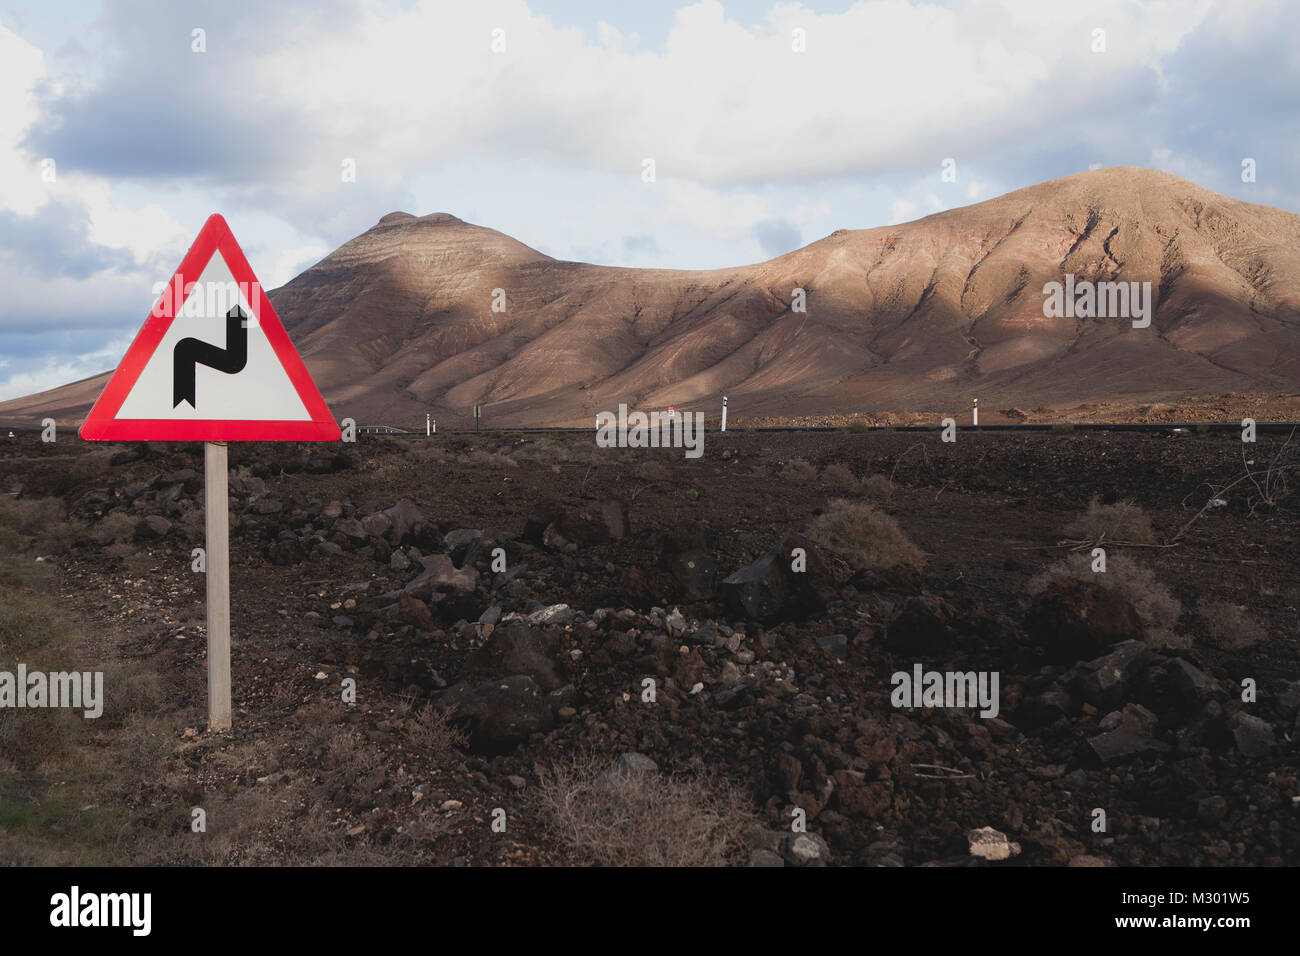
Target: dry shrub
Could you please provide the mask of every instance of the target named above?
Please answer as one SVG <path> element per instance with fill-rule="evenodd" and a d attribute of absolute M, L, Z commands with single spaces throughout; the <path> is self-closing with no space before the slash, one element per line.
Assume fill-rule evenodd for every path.
<path fill-rule="evenodd" d="M 855 490 L 858 486 L 858 481 L 849 467 L 843 463 L 835 462 L 825 467 L 821 476 L 823 483 L 833 489 L 842 493 L 847 493 Z"/>
<path fill-rule="evenodd" d="M 78 535 L 78 526 L 66 520 L 66 506 L 59 498 L 16 499 L 7 495 L 0 495 L 0 552 L 38 554 L 42 555 L 62 553 L 73 545 Z"/>
<path fill-rule="evenodd" d="M 24 589 L 0 587 L 0 655 L 9 662 L 24 658 L 31 668 L 35 666 L 28 657 L 34 650 L 46 648 L 68 637 L 67 624 L 54 600 L 45 593 Z"/>
<path fill-rule="evenodd" d="M 1101 504 L 1095 496 L 1091 501 L 1086 513 L 1067 527 L 1066 532 L 1076 537 L 1091 541 L 1101 540 L 1112 543 L 1155 544 L 1156 537 L 1149 517 L 1143 509 L 1130 500 L 1107 505 Z"/>
<path fill-rule="evenodd" d="M 88 482 L 106 475 L 110 468 L 109 459 L 112 451 L 86 453 L 78 456 L 67 469 L 67 476 L 73 483 L 78 484 Z"/>
<path fill-rule="evenodd" d="M 863 479 L 861 483 L 861 491 L 866 497 L 883 501 L 887 501 L 892 496 L 893 490 L 892 482 L 882 474 L 873 474 Z"/>
<path fill-rule="evenodd" d="M 668 481 L 672 474 L 664 463 L 653 459 L 647 459 L 639 464 L 637 468 L 637 474 L 641 479 L 652 482 Z"/>
<path fill-rule="evenodd" d="M 1153 571 L 1122 554 L 1108 554 L 1106 573 L 1092 572 L 1092 558 L 1088 552 L 1073 552 L 1064 559 L 1032 579 L 1029 588 L 1031 594 L 1040 594 L 1052 581 L 1072 577 L 1084 581 L 1093 581 L 1117 592 L 1132 604 L 1144 626 L 1147 642 L 1156 647 L 1178 649 L 1190 647 L 1190 638 L 1175 631 L 1183 609 L 1180 602 L 1169 593 L 1156 577 Z"/>
<path fill-rule="evenodd" d="M 122 510 L 116 510 L 104 516 L 99 523 L 92 528 L 90 533 L 92 538 L 101 545 L 117 544 L 129 542 L 133 539 L 135 528 L 139 520 L 137 516 Z"/>
<path fill-rule="evenodd" d="M 67 708 L 44 707 L 18 710 L 7 708 L 0 710 L 0 758 L 22 772 L 38 771 L 49 762 L 56 761 L 68 753 L 80 734 L 86 731 L 88 722 L 81 711 Z"/>
<path fill-rule="evenodd" d="M 164 706 L 164 691 L 158 674 L 141 661 L 127 664 L 116 664 L 103 668 L 104 679 L 104 711 L 97 724 L 101 727 L 115 727 L 124 725 L 135 715 L 154 715 Z"/>
<path fill-rule="evenodd" d="M 362 776 L 379 766 L 383 759 L 382 755 L 373 745 L 366 741 L 358 731 L 350 727 L 338 728 L 330 735 L 325 757 L 325 766 L 341 775 L 351 774 Z"/>
<path fill-rule="evenodd" d="M 181 531 L 182 539 L 197 545 L 202 544 L 206 538 L 205 513 L 203 507 L 195 507 L 188 510 L 177 520 L 177 524 Z"/>
<path fill-rule="evenodd" d="M 788 480 L 803 482 L 812 482 L 817 476 L 816 468 L 803 458 L 796 458 L 786 463 L 780 473 L 782 477 Z"/>
<path fill-rule="evenodd" d="M 830 502 L 827 511 L 815 519 L 808 530 L 809 537 L 815 542 L 838 554 L 856 570 L 874 570 L 903 566 L 920 569 L 924 562 L 923 553 L 907 537 L 893 518 L 870 503 L 836 499 Z"/>
<path fill-rule="evenodd" d="M 656 772 L 631 772 L 624 776 L 606 773 L 607 761 L 586 754 L 543 770 L 532 798 L 553 833 L 584 864 L 602 866 L 719 866 L 738 861 L 747 831 L 754 823 L 754 815 L 739 795 L 729 787 L 707 779 L 666 776 Z"/>
<path fill-rule="evenodd" d="M 451 714 L 426 703 L 407 723 L 407 732 L 412 745 L 424 755 L 434 757 L 443 757 L 449 754 L 455 749 L 462 749 L 468 744 L 468 738 L 465 732 L 451 723 Z"/>
<path fill-rule="evenodd" d="M 1198 603 L 1196 614 L 1205 626 L 1211 640 L 1219 647 L 1226 650 L 1237 650 L 1257 644 L 1267 636 L 1265 630 L 1250 618 L 1245 608 L 1223 601 L 1203 597 Z"/>

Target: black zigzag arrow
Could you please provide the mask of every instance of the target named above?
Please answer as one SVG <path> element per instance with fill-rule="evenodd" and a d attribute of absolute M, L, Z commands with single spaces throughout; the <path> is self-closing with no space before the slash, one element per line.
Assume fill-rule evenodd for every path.
<path fill-rule="evenodd" d="M 196 365 L 202 365 L 227 374 L 238 373 L 244 368 L 247 360 L 247 316 L 239 306 L 235 306 L 226 314 L 226 348 L 222 349 L 193 337 L 183 339 L 175 346 L 173 358 L 173 408 L 186 401 L 195 409 L 195 381 Z"/>

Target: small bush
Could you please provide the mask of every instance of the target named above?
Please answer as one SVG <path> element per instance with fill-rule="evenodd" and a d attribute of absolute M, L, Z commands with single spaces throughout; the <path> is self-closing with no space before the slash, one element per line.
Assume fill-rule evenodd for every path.
<path fill-rule="evenodd" d="M 82 454 L 75 458 L 67 470 L 68 478 L 75 484 L 80 484 L 88 482 L 106 475 L 110 469 L 108 452 Z"/>
<path fill-rule="evenodd" d="M 68 635 L 66 625 L 51 597 L 32 591 L 5 588 L 0 590 L 0 657 L 9 660 L 19 658 L 33 650 L 61 640 Z"/>
<path fill-rule="evenodd" d="M 1102 539 L 1106 542 L 1116 543 L 1151 544 L 1156 543 L 1156 536 L 1149 517 L 1143 509 L 1130 500 L 1107 505 L 1093 498 L 1086 513 L 1067 527 L 1066 533 L 1091 541 Z"/>
<path fill-rule="evenodd" d="M 669 470 L 662 462 L 650 459 L 640 463 L 637 469 L 637 476 L 646 481 L 667 481 L 672 476 Z"/>
<path fill-rule="evenodd" d="M 886 501 L 892 496 L 893 490 L 892 482 L 885 476 L 881 474 L 873 474 L 863 479 L 861 483 L 861 491 L 868 498 Z"/>
<path fill-rule="evenodd" d="M 455 749 L 463 749 L 467 744 L 468 738 L 465 732 L 451 723 L 450 714 L 426 704 L 407 723 L 408 736 L 413 746 L 426 756 L 441 757 L 449 754 Z"/>
<path fill-rule="evenodd" d="M 1197 615 L 1205 626 L 1209 636 L 1216 646 L 1226 650 L 1237 650 L 1257 644 L 1267 636 L 1265 630 L 1251 619 L 1245 609 L 1220 600 L 1202 598 L 1197 605 Z"/>
<path fill-rule="evenodd" d="M 814 520 L 809 530 L 809 537 L 817 543 L 840 555 L 856 570 L 886 569 L 901 566 L 920 569 L 924 562 L 923 554 L 906 536 L 893 518 L 869 503 L 838 499 L 831 501 L 826 512 Z"/>
<path fill-rule="evenodd" d="M 868 431 L 869 427 L 864 421 L 856 420 L 849 423 L 843 427 L 843 431 L 852 434 L 860 434 Z"/>
<path fill-rule="evenodd" d="M 66 520 L 66 507 L 59 498 L 30 498 L 18 499 L 3 494 L 0 498 L 0 550 L 15 553 L 56 554 L 65 551 L 75 543 L 78 528 Z"/>
<path fill-rule="evenodd" d="M 845 493 L 855 490 L 858 486 L 858 481 L 849 467 L 845 464 L 836 462 L 829 465 L 823 470 L 821 477 L 824 484 L 837 491 Z"/>
<path fill-rule="evenodd" d="M 735 791 L 706 779 L 670 777 L 650 770 L 620 775 L 606 773 L 605 762 L 589 755 L 542 771 L 533 799 L 553 834 L 584 864 L 603 866 L 718 866 L 740 861 L 745 836 L 756 819 Z"/>
<path fill-rule="evenodd" d="M 104 711 L 98 723 L 99 727 L 114 727 L 123 726 L 136 715 L 154 715 L 163 707 L 164 697 L 162 685 L 157 672 L 145 669 L 141 663 L 111 665 L 104 669 Z"/>
<path fill-rule="evenodd" d="M 138 521 L 138 517 L 123 510 L 116 510 L 104 516 L 91 530 L 90 535 L 97 542 L 102 545 L 119 544 L 131 541 Z"/>
<path fill-rule="evenodd" d="M 804 459 L 796 458 L 786 463 L 780 474 L 784 479 L 802 482 L 811 482 L 817 477 L 816 469 Z"/>
<path fill-rule="evenodd" d="M 1186 648 L 1190 642 L 1185 636 L 1175 632 L 1183 607 L 1160 583 L 1151 569 L 1138 564 L 1123 554 L 1108 554 L 1106 573 L 1092 572 L 1092 557 L 1086 552 L 1075 552 L 1031 580 L 1029 588 L 1031 594 L 1039 594 L 1051 581 L 1072 577 L 1084 581 L 1094 581 L 1117 592 L 1132 604 L 1144 626 L 1147 641 L 1154 646 L 1168 648 Z"/>
<path fill-rule="evenodd" d="M 1069 434 L 1075 432 L 1075 426 L 1071 423 L 1059 423 L 1052 425 L 1051 430 L 1052 434 Z"/>

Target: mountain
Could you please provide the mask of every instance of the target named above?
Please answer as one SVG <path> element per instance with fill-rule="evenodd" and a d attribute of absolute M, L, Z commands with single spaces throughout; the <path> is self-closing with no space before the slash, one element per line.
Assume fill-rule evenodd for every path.
<path fill-rule="evenodd" d="M 901 225 L 842 231 L 760 265 L 705 271 L 629 269 L 555 260 L 498 232 L 441 213 L 422 217 L 393 212 L 269 296 L 337 418 L 421 428 L 426 410 L 446 425 L 468 423 L 474 404 L 484 405 L 484 425 L 591 424 L 597 411 L 675 405 L 716 412 L 725 393 L 733 417 L 815 416 L 909 410 L 963 412 L 977 395 L 983 408 L 1065 408 L 1087 402 L 1151 403 L 1233 392 L 1288 394 L 1300 390 L 1300 215 L 1231 199 L 1167 173 L 1117 166 L 1073 175 Z M 1129 318 L 1046 317 L 1044 287 L 1070 273 L 1076 282 L 1150 282 L 1154 313 L 1149 328 L 1134 328 Z M 80 420 L 107 380 L 104 375 L 0 405 L 0 421 Z M 797 289 L 805 289 L 806 311 L 792 311 Z M 497 289 L 504 290 L 505 311 L 492 310 Z"/>

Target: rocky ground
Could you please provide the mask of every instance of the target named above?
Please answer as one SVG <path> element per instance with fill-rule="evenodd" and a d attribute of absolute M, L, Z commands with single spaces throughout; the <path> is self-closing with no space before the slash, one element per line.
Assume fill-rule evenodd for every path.
<path fill-rule="evenodd" d="M 961 434 L 953 445 L 930 433 L 709 433 L 700 461 L 672 450 L 596 449 L 586 436 L 363 437 L 353 446 L 230 446 L 234 731 L 205 733 L 204 576 L 191 568 L 202 539 L 202 447 L 181 445 L 92 447 L 68 437 L 44 446 L 34 434 L 0 448 L 0 489 L 17 503 L 55 496 L 70 528 L 48 586 L 78 630 L 77 659 L 158 675 L 146 713 L 114 730 L 78 726 L 72 751 L 42 761 L 11 746 L 0 758 L 0 855 L 33 863 L 108 847 L 120 862 L 415 862 L 470 865 L 672 861 L 761 865 L 1284 865 L 1300 857 L 1300 674 L 1297 669 L 1300 470 L 1284 435 L 1246 445 L 1224 434 Z M 841 497 L 891 514 L 924 561 L 864 569 L 819 539 L 813 525 Z M 891 674 L 923 669 L 998 673 L 998 710 L 893 707 Z M 1077 528 L 1093 497 L 1103 504 L 1134 500 L 1155 534 L 1138 539 Z M 113 807 L 114 823 L 88 828 L 81 800 Z M 77 776 L 82 752 L 97 751 L 96 778 Z M 42 557 L 35 533 L 16 545 L 26 562 Z M 1089 569 L 1095 545 L 1107 548 L 1107 573 Z M 204 839 L 190 827 L 194 807 L 210 816 Z"/>

